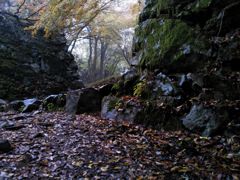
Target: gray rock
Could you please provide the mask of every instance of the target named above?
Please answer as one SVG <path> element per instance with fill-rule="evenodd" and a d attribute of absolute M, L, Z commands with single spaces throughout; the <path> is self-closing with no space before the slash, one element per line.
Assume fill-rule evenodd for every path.
<path fill-rule="evenodd" d="M 127 81 L 135 79 L 137 76 L 138 78 L 138 74 L 136 69 L 134 68 L 133 68 L 129 70 L 122 75 L 122 76 L 125 82 L 126 81 Z"/>
<path fill-rule="evenodd" d="M 156 81 L 155 79 L 154 84 L 153 91 L 158 93 L 159 94 L 166 96 L 173 95 L 176 91 L 176 90 L 173 84 L 172 83 L 170 78 L 165 75 L 161 73 L 159 73 L 156 77 Z"/>
<path fill-rule="evenodd" d="M 7 105 L 7 110 L 11 110 L 25 113 L 28 113 L 39 109 L 41 104 L 41 101 L 35 98 L 31 99 L 21 100 L 18 100 L 10 102 L 8 106 Z"/>
<path fill-rule="evenodd" d="M 5 172 L 0 172 L 0 180 L 6 180 L 10 179 L 9 175 Z"/>
<path fill-rule="evenodd" d="M 65 106 L 66 102 L 66 95 L 64 94 L 60 94 L 56 95 L 51 95 L 47 97 L 43 100 L 43 109 L 47 110 L 51 110 L 49 111 L 53 110 L 50 108 L 56 109 L 63 108 Z"/>
<path fill-rule="evenodd" d="M 126 120 L 134 122 L 136 120 L 138 113 L 142 111 L 143 110 L 141 106 L 140 105 L 130 101 L 126 102 L 122 101 L 118 98 L 113 96 L 107 96 L 103 98 L 102 102 L 101 117 L 105 119 L 114 120 Z M 122 105 L 128 108 L 122 108 L 117 106 L 121 106 Z M 119 108 L 116 108 L 117 107 Z"/>
<path fill-rule="evenodd" d="M 201 87 L 205 86 L 204 85 L 203 81 L 203 77 L 201 75 L 190 73 L 188 73 L 186 77 L 188 78 L 186 79 L 192 80 L 193 84 L 194 85 L 192 86 L 197 85 Z"/>
<path fill-rule="evenodd" d="M 176 115 L 173 110 L 170 106 L 166 107 L 157 107 L 158 102 L 141 103 L 137 101 L 133 100 L 126 100 L 122 99 L 112 96 L 107 96 L 103 98 L 102 103 L 101 116 L 103 119 L 114 120 L 118 121 L 121 120 L 127 120 L 131 122 L 142 124 L 156 129 L 173 130 L 178 130 L 182 128 L 181 122 L 178 120 Z"/>
<path fill-rule="evenodd" d="M 12 150 L 12 147 L 9 141 L 7 140 L 0 140 L 0 152 L 5 153 L 6 153 Z"/>
<path fill-rule="evenodd" d="M 7 104 L 7 102 L 1 99 L 0 100 L 0 112 L 1 112 L 5 111 Z"/>
<path fill-rule="evenodd" d="M 0 107 L 2 105 L 6 105 L 8 103 L 2 99 L 0 99 Z"/>
<path fill-rule="evenodd" d="M 23 110 L 25 105 L 23 101 L 19 100 L 14 101 L 10 102 L 8 108 L 9 110 L 18 111 L 22 111 Z"/>
<path fill-rule="evenodd" d="M 28 113 L 33 111 L 38 110 L 41 104 L 41 101 L 37 100 L 39 99 L 34 98 L 32 99 L 27 99 L 23 101 L 24 105 L 24 107 L 22 111 L 24 113 Z"/>
<path fill-rule="evenodd" d="M 183 75 L 178 76 L 178 87 L 180 87 L 183 93 L 187 96 L 199 95 L 201 93 L 203 86 L 204 86 L 202 77 L 196 74 L 188 73 L 187 75 L 183 74 Z"/>
<path fill-rule="evenodd" d="M 5 120 L 0 120 L 0 128 L 4 128 L 9 126 L 13 126 L 15 124 L 11 121 Z"/>
<path fill-rule="evenodd" d="M 72 91 L 69 91 L 67 94 L 66 100 L 66 104 L 65 108 L 67 113 L 72 114 L 78 114 L 91 112 L 95 112 L 100 111 L 101 107 L 101 102 L 102 98 L 100 94 L 96 89 L 92 88 L 86 88 L 84 89 Z"/>
<path fill-rule="evenodd" d="M 227 123 L 228 119 L 228 115 L 227 111 L 222 110 L 218 109 L 214 109 L 206 108 L 202 105 L 194 105 L 189 113 L 183 118 L 182 119 L 183 125 L 188 129 L 195 132 L 200 133 L 204 136 L 210 136 L 215 134 L 222 126 L 222 125 Z"/>

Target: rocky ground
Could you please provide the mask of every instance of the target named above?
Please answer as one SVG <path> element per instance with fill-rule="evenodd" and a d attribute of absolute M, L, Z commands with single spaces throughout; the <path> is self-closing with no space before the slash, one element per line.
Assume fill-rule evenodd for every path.
<path fill-rule="evenodd" d="M 0 179 L 80 179 L 84 178 L 91 179 L 196 179 L 232 179 L 236 180 L 240 178 L 240 156 L 239 152 L 240 148 L 240 137 L 234 136 L 228 139 L 221 136 L 217 136 L 210 138 L 205 138 L 182 131 L 167 132 L 163 131 L 157 131 L 150 129 L 124 121 L 111 121 L 101 119 L 98 114 L 89 115 L 85 114 L 74 116 L 67 115 L 61 112 L 45 113 L 38 112 L 27 114 L 1 113 L 0 118 L 0 139 L 9 140 L 11 147 L 6 146 L 6 141 L 1 140 L 0 145 L 0 151 L 6 151 L 0 154 Z"/>

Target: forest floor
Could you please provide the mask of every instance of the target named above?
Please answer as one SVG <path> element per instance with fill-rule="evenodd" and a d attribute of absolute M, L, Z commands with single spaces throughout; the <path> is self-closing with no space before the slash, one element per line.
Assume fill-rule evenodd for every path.
<path fill-rule="evenodd" d="M 139 125 L 132 124 L 125 121 L 119 121 L 115 122 L 101 119 L 97 114 L 89 115 L 79 115 L 75 117 L 67 115 L 61 112 L 52 112 L 54 113 L 24 114 L 16 114 L 2 113 L 0 116 L 1 121 L 9 121 L 15 124 L 7 129 L 0 129 L 0 135 L 1 139 L 8 139 L 13 146 L 13 150 L 7 153 L 0 154 L 0 179 L 7 177 L 11 179 L 89 179 L 230 179 L 238 180 L 240 177 L 240 155 L 235 152 L 239 152 L 240 145 L 238 136 L 229 139 L 219 136 L 211 138 L 206 138 L 185 132 L 168 132 L 152 130 Z"/>

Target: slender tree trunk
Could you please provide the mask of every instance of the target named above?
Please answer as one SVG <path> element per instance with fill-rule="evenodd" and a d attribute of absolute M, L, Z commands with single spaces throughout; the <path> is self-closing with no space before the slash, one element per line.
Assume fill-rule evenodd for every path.
<path fill-rule="evenodd" d="M 92 68 L 91 67 L 92 71 L 91 73 L 94 80 L 95 78 L 96 80 L 97 71 L 96 73 L 97 68 L 97 64 L 98 54 L 98 43 L 99 37 L 96 36 L 94 39 L 95 40 L 94 43 L 94 55 L 93 59 Z"/>
<path fill-rule="evenodd" d="M 88 71 L 91 71 L 92 58 L 93 52 L 92 46 L 93 42 L 92 43 L 92 39 L 90 36 L 89 41 L 89 52 L 88 65 Z"/>
<path fill-rule="evenodd" d="M 103 78 L 104 78 L 104 72 L 105 70 L 104 66 L 106 55 L 107 50 L 108 46 L 108 43 L 104 42 L 105 41 L 101 39 L 101 49 L 100 64 L 100 77 Z"/>

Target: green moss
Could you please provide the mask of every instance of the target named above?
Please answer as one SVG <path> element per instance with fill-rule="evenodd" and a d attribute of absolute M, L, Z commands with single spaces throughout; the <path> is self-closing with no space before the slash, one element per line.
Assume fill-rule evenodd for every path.
<path fill-rule="evenodd" d="M 17 110 L 20 112 L 22 112 L 24 110 L 24 106 L 22 106 Z"/>
<path fill-rule="evenodd" d="M 133 95 L 139 97 L 143 97 L 144 95 L 145 94 L 146 94 L 148 88 L 147 85 L 146 81 L 141 81 L 143 82 L 140 82 L 134 86 L 134 91 Z"/>
<path fill-rule="evenodd" d="M 116 90 L 116 91 L 120 89 L 120 84 L 119 83 L 115 83 L 112 88 L 112 90 Z"/>
<path fill-rule="evenodd" d="M 47 110 L 51 112 L 58 110 L 57 109 L 53 103 L 49 103 L 47 106 Z"/>
<path fill-rule="evenodd" d="M 203 8 L 206 8 L 211 4 L 212 0 L 198 0 L 195 5 L 193 9 L 193 11 L 197 11 Z"/>
<path fill-rule="evenodd" d="M 166 9 L 170 8 L 169 7 L 169 0 L 158 0 L 155 5 L 155 7 L 154 5 L 152 10 L 157 12 L 157 15 L 160 15 L 161 11 L 161 10 Z"/>
<path fill-rule="evenodd" d="M 140 63 L 140 67 L 154 67 L 160 65 L 162 61 L 167 59 L 169 62 L 177 60 L 185 53 L 183 46 L 190 46 L 192 51 L 199 51 L 204 48 L 202 47 L 203 43 L 198 43 L 202 40 L 199 40 L 197 34 L 194 29 L 190 27 L 185 23 L 179 20 L 167 20 L 149 19 L 140 25 L 136 30 L 136 37 L 137 49 L 142 49 L 142 57 Z"/>
<path fill-rule="evenodd" d="M 116 98 L 112 100 L 111 100 L 108 105 L 108 110 L 110 111 L 114 109 L 119 106 L 121 102 L 120 103 L 120 99 Z"/>

